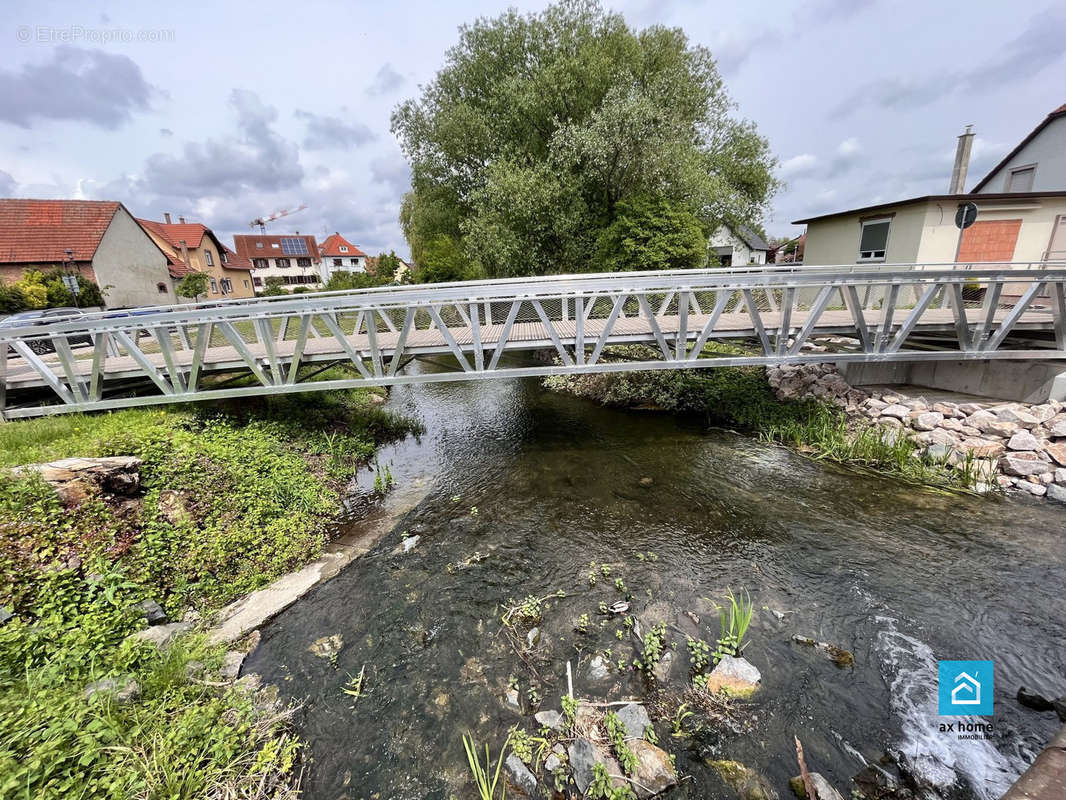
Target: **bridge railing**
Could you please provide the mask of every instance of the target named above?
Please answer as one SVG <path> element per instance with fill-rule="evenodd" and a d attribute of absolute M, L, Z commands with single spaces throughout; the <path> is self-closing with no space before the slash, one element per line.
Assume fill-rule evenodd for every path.
<path fill-rule="evenodd" d="M 993 265 L 848 265 L 836 267 L 781 265 L 748 268 L 555 276 L 298 295 L 92 314 L 58 320 L 47 325 L 0 328 L 0 389 L 8 393 L 45 389 L 52 401 L 8 410 L 7 417 L 244 394 L 295 391 L 302 389 L 300 368 L 314 362 L 343 361 L 358 375 L 337 385 L 406 383 L 405 365 L 411 357 L 433 354 L 453 355 L 463 378 L 493 373 L 522 374 L 500 364 L 507 352 L 544 348 L 556 351 L 560 371 L 609 371 L 605 349 L 618 344 L 649 344 L 655 360 L 648 368 L 705 366 L 709 342 L 729 338 L 752 341 L 755 349 L 742 363 L 769 363 L 810 358 L 809 346 L 814 335 L 850 336 L 855 346 L 841 356 L 882 360 L 942 357 L 911 347 L 916 334 L 932 331 L 955 339 L 939 351 L 967 358 L 1062 357 L 1066 350 L 1066 262 Z M 1008 337 L 1022 326 L 1047 339 L 1040 347 L 1008 347 Z M 253 376 L 256 386 L 221 390 L 214 376 L 239 372 Z M 130 381 L 146 382 L 156 394 L 125 399 L 116 394 Z"/>

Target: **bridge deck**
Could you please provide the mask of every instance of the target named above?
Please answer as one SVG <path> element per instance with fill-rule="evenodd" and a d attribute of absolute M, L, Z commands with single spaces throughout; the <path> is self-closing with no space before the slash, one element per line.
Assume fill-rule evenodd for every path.
<path fill-rule="evenodd" d="M 515 322 L 506 338 L 504 351 L 519 351 L 553 346 L 549 331 L 542 322 Z M 655 343 L 656 339 L 649 323 L 644 317 L 623 317 L 614 322 L 606 344 Z M 410 330 L 403 352 L 414 355 L 447 354 L 452 350 L 438 329 Z M 723 313 L 715 325 L 711 338 L 752 337 L 757 335 L 749 313 Z M 245 364 L 235 347 L 226 345 L 206 348 L 201 369 L 205 372 L 242 368 Z M 336 338 L 327 335 L 307 339 L 302 361 L 324 361 L 345 357 L 344 348 Z M 854 323 L 848 310 L 827 310 L 820 315 L 814 330 L 815 335 L 854 334 Z M 8 355 L 7 387 L 11 389 L 45 385 L 40 376 L 20 357 Z M 106 357 L 103 369 L 107 380 L 143 376 L 143 369 L 131 356 Z M 916 333 L 954 330 L 954 318 L 951 309 L 928 309 L 915 329 Z M 1032 310 L 1024 313 L 1015 327 L 1019 329 L 1049 329 L 1053 321 L 1048 311 Z M 504 334 L 504 325 L 480 325 L 481 348 L 491 354 Z M 674 313 L 655 318 L 659 328 L 670 343 L 676 342 L 681 319 Z M 471 326 L 449 326 L 448 331 L 464 352 L 472 353 L 474 337 Z M 567 345 L 574 345 L 577 335 L 577 323 L 572 320 L 551 322 L 556 334 Z M 693 342 L 710 319 L 709 314 L 689 314 L 686 323 L 686 341 Z M 595 346 L 608 320 L 593 318 L 584 323 L 585 346 Z M 396 350 L 399 332 L 382 331 L 376 334 L 382 357 L 391 357 Z M 295 339 L 284 339 L 274 344 L 279 363 L 289 363 L 295 348 Z M 87 378 L 93 369 L 89 351 L 86 347 L 74 361 L 75 373 Z M 781 324 L 782 312 L 763 311 L 760 316 L 767 331 L 773 336 Z M 369 338 L 366 332 L 345 336 L 350 346 L 365 353 L 369 351 Z M 174 353 L 176 364 L 187 368 L 193 361 L 193 350 L 177 348 Z M 810 312 L 794 310 L 790 317 L 790 331 L 801 329 Z M 257 359 L 265 359 L 269 353 L 262 343 L 250 342 L 247 347 Z M 146 352 L 147 357 L 158 369 L 166 369 L 165 357 L 159 352 Z M 878 312 L 867 312 L 867 321 L 874 329 L 883 322 Z M 968 324 L 977 324 L 982 311 L 978 308 L 967 310 Z M 905 314 L 900 310 L 889 332 L 897 331 Z M 1009 312 L 1005 309 L 995 312 L 994 322 L 1001 322 Z M 58 368 L 58 357 L 51 355 L 43 359 Z"/>

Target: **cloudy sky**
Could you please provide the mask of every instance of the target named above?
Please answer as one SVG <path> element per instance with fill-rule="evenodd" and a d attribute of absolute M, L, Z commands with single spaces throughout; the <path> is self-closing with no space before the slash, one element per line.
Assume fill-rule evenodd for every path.
<path fill-rule="evenodd" d="M 324 234 L 338 229 L 368 251 L 408 252 L 396 218 L 409 171 L 389 130 L 389 111 L 432 78 L 463 22 L 504 10 L 501 2 L 273 2 L 223 4 L 186 0 L 169 4 L 104 2 L 96 8 L 82 1 L 5 0 L 0 23 L 0 196 L 105 198 L 123 201 L 136 215 L 160 218 L 165 210 L 204 222 L 226 236 L 247 231 L 249 219 L 303 202 L 310 207 L 272 230 Z M 994 0 L 927 2 L 836 0 L 700 2 L 696 0 L 616 0 L 607 4 L 639 28 L 656 23 L 680 27 L 715 54 L 742 117 L 754 120 L 770 142 L 786 187 L 775 199 L 766 227 L 771 234 L 797 233 L 793 218 L 946 190 L 957 136 L 968 122 L 977 130 L 969 187 L 1053 108 L 1066 102 L 1066 7 L 1054 0 L 1020 0 L 1007 7 Z M 539 10 L 545 3 L 520 2 L 521 10 Z"/>

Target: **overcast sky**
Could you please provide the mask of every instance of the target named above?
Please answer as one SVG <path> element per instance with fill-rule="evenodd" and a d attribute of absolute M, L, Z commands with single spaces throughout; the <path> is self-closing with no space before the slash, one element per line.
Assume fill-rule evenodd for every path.
<path fill-rule="evenodd" d="M 134 214 L 162 219 L 163 211 L 204 222 L 225 236 L 248 231 L 249 219 L 304 202 L 310 207 L 270 230 L 324 234 L 338 230 L 369 251 L 408 251 L 396 218 L 409 173 L 389 128 L 389 111 L 434 76 L 461 23 L 505 9 L 498 2 L 272 2 L 221 4 L 186 0 L 165 4 L 103 2 L 96 11 L 83 1 L 5 0 L 0 26 L 0 196 L 101 198 L 123 201 Z M 619 0 L 608 4 L 636 27 L 661 24 L 680 27 L 715 54 L 741 117 L 751 119 L 769 140 L 787 187 L 778 194 L 765 225 L 770 234 L 799 233 L 791 220 L 824 212 L 947 190 L 956 138 L 968 122 L 977 130 L 968 188 L 1050 111 L 1066 102 L 1066 5 L 1048 0 L 912 2 L 845 0 L 698 2 L 694 0 Z M 537 10 L 545 4 L 521 2 L 521 10 Z"/>

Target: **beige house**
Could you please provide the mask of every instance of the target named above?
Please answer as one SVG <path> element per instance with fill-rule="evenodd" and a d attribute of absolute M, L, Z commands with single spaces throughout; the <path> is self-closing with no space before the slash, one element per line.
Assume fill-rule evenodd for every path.
<path fill-rule="evenodd" d="M 812 265 L 879 263 L 920 264 L 1022 262 L 1066 260 L 1066 104 L 1053 111 L 968 193 L 963 192 L 973 134 L 969 127 L 960 138 L 948 194 L 924 196 L 812 217 L 794 222 L 807 225 L 804 264 Z M 960 206 L 971 203 L 977 206 L 977 220 L 961 233 L 954 220 Z"/>
<path fill-rule="evenodd" d="M 187 223 L 184 217 L 179 217 L 179 223 L 173 223 L 168 212 L 163 223 L 139 218 L 140 225 L 167 256 L 169 269 L 176 282 L 190 272 L 205 272 L 209 280 L 206 298 L 211 299 L 245 298 L 254 296 L 251 273 L 251 263 L 241 258 L 225 246 L 210 229 L 199 223 Z M 178 298 L 190 302 L 189 298 Z"/>
<path fill-rule="evenodd" d="M 952 263 L 1027 262 L 1066 258 L 1066 191 L 1018 193 L 933 195 L 843 211 L 795 221 L 807 225 L 804 261 L 806 265 L 832 265 L 865 263 L 936 264 Z M 961 234 L 954 222 L 958 207 L 970 201 L 978 205 L 978 220 Z"/>

